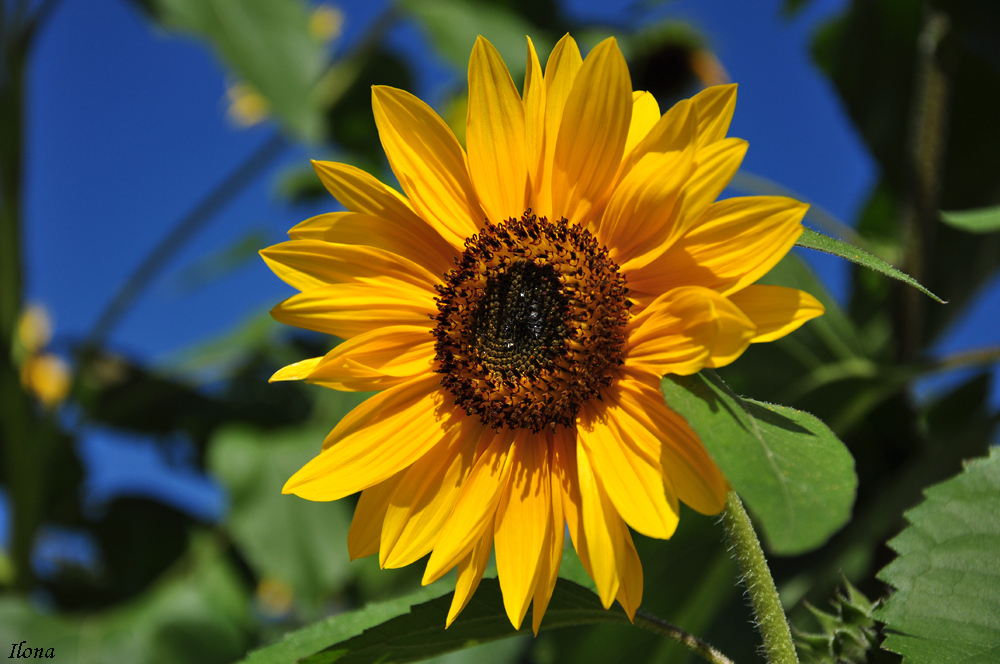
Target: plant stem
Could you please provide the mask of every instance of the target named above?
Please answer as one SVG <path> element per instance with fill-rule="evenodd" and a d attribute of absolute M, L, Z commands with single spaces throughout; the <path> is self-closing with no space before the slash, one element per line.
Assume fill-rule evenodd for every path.
<path fill-rule="evenodd" d="M 737 559 L 750 599 L 758 630 L 762 637 L 768 664 L 798 664 L 798 659 L 792 640 L 789 626 L 764 555 L 748 515 L 735 491 L 729 491 L 726 508 L 723 514 L 723 522 L 728 542 Z"/>
<path fill-rule="evenodd" d="M 938 47 L 949 31 L 947 14 L 925 7 L 922 29 L 918 37 L 913 91 L 907 136 L 906 180 L 901 202 L 901 217 L 904 247 L 903 269 L 919 282 L 927 284 L 926 253 L 933 245 L 945 151 L 949 94 L 949 78 L 938 55 Z M 898 359 L 910 362 L 918 356 L 925 334 L 925 300 L 909 289 L 900 290 L 900 298 L 896 334 L 899 340 Z"/>
<path fill-rule="evenodd" d="M 636 613 L 634 624 L 639 627 L 674 640 L 680 643 L 711 664 L 734 664 L 733 661 L 709 644 L 680 628 L 640 608 Z"/>

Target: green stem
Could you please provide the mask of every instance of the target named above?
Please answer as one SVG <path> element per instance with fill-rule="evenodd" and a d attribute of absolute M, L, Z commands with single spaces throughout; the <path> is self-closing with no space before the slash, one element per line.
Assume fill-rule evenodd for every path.
<path fill-rule="evenodd" d="M 734 664 L 734 662 L 709 644 L 680 628 L 640 608 L 636 613 L 634 623 L 637 626 L 652 632 L 672 639 L 682 644 L 710 664 Z"/>
<path fill-rule="evenodd" d="M 6 16 L 2 63 L 6 70 L 0 73 L 0 438 L 3 442 L 5 485 L 10 494 L 12 506 L 10 554 L 14 568 L 14 586 L 25 592 L 33 583 L 30 559 L 35 533 L 40 522 L 44 493 L 43 454 L 35 440 L 36 428 L 33 405 L 21 386 L 19 370 L 13 359 L 12 350 L 22 305 L 22 272 L 20 211 L 24 93 L 24 80 L 28 48 L 26 36 L 18 31 L 18 24 Z"/>
<path fill-rule="evenodd" d="M 755 616 L 758 630 L 762 637 L 768 664 L 798 664 L 798 658 L 793 644 L 789 626 L 764 555 L 749 517 L 736 493 L 730 490 L 723 519 L 727 539 L 740 567 Z"/>

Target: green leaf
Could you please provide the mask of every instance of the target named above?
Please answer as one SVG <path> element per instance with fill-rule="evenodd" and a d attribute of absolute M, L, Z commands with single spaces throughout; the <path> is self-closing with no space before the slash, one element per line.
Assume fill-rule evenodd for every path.
<path fill-rule="evenodd" d="M 915 288 L 940 303 L 945 304 L 946 302 L 920 284 L 915 279 L 895 268 L 883 260 L 847 242 L 826 236 L 806 227 L 797 242 L 798 246 L 821 251 L 840 257 L 903 282 Z"/>
<path fill-rule="evenodd" d="M 177 287 L 186 295 L 231 275 L 251 262 L 259 260 L 258 250 L 269 244 L 269 235 L 265 230 L 258 228 L 245 231 L 235 242 L 199 259 L 178 273 L 175 280 Z"/>
<path fill-rule="evenodd" d="M 294 134 L 307 140 L 319 140 L 322 132 L 322 119 L 314 88 L 326 64 L 325 46 L 310 34 L 308 7 L 302 0 L 145 0 L 144 4 L 151 6 L 155 15 L 168 27 L 198 34 L 209 41 L 229 66 L 266 98 L 272 110 Z"/>
<path fill-rule="evenodd" d="M 464 0 L 402 0 L 398 5 L 425 26 L 435 47 L 441 55 L 461 70 L 466 70 L 477 36 L 481 35 L 491 42 L 504 60 L 516 82 L 525 70 L 527 46 L 526 35 L 530 35 L 539 54 L 547 54 L 554 45 L 554 41 L 516 13 L 501 5 L 493 3 L 475 3 Z"/>
<path fill-rule="evenodd" d="M 1000 450 L 993 448 L 989 457 L 971 461 L 962 473 L 925 491 L 925 502 L 904 514 L 911 525 L 888 544 L 900 556 L 877 575 L 898 590 L 875 616 L 890 627 L 883 648 L 904 656 L 904 664 L 946 664 L 953 661 L 968 664 L 991 664 L 1000 660 L 1000 495 Z"/>
<path fill-rule="evenodd" d="M 666 376 L 662 382 L 662 389 L 669 406 L 683 416 L 698 434 L 734 488 L 756 517 L 771 551 L 785 555 L 799 554 L 819 547 L 850 519 L 857 483 L 853 459 L 844 445 L 820 420 L 805 412 L 737 397 L 712 371 L 692 376 Z"/>
<path fill-rule="evenodd" d="M 228 489 L 231 507 L 225 523 L 231 536 L 258 576 L 278 580 L 290 588 L 301 606 L 314 611 L 324 598 L 341 589 L 351 574 L 347 552 L 346 538 L 350 522 L 350 506 L 346 501 L 314 502 L 282 494 L 281 489 L 287 479 L 318 452 L 326 431 L 311 427 L 262 432 L 243 426 L 232 426 L 219 431 L 210 442 L 207 465 Z M 344 397 L 343 412 L 359 400 L 352 393 L 336 393 Z"/>
<path fill-rule="evenodd" d="M 973 233 L 990 233 L 1000 231 L 1000 206 L 989 207 L 971 210 L 946 212 L 941 210 L 941 217 L 943 222 L 957 229 Z"/>
<path fill-rule="evenodd" d="M 407 613 L 413 604 L 424 602 L 441 594 L 447 588 L 447 582 L 439 581 L 406 596 L 391 600 L 371 604 L 361 609 L 329 617 L 287 634 L 281 641 L 252 652 L 243 660 L 243 664 L 284 664 L 299 660 L 319 651 L 333 643 L 344 641 L 360 634 L 365 630 Z"/>
<path fill-rule="evenodd" d="M 446 631 L 444 626 L 453 593 L 426 601 L 433 588 L 440 592 L 440 586 L 436 584 L 403 598 L 370 606 L 361 610 L 332 617 L 290 635 L 282 642 L 255 652 L 245 660 L 245 664 L 284 664 L 297 658 L 303 664 L 359 664 L 365 662 L 406 662 L 415 661 L 499 639 L 530 633 L 531 616 L 526 617 L 521 630 L 514 630 L 505 612 L 500 588 L 496 579 L 484 579 L 463 612 Z M 547 610 L 541 630 L 588 623 L 629 623 L 628 618 L 618 606 L 605 611 L 595 593 L 564 579 L 559 579 Z"/>

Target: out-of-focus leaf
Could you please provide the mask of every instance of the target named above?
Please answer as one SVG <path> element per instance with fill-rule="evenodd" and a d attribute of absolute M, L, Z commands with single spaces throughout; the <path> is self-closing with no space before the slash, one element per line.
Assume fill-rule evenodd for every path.
<path fill-rule="evenodd" d="M 347 551 L 346 538 L 350 520 L 350 505 L 344 501 L 313 502 L 282 494 L 281 489 L 287 479 L 318 452 L 326 431 L 310 427 L 263 432 L 239 426 L 219 430 L 212 440 L 208 452 L 207 466 L 229 491 L 230 507 L 225 526 L 258 577 L 279 581 L 292 590 L 300 605 L 314 611 L 322 599 L 341 589 L 351 573 Z M 341 413 L 329 413 L 331 425 L 361 399 L 356 393 L 338 392 Z"/>
<path fill-rule="evenodd" d="M 325 45 L 309 33 L 309 7 L 301 0 L 141 0 L 166 27 L 196 34 L 208 40 L 230 67 L 266 98 L 271 109 L 294 134 L 303 139 L 313 141 L 322 137 L 322 123 L 314 89 L 326 63 Z"/>
<path fill-rule="evenodd" d="M 89 601 L 102 600 L 107 604 L 130 598 L 143 591 L 188 549 L 189 531 L 194 522 L 189 516 L 167 505 L 144 498 L 123 496 L 110 501 L 103 509 L 103 514 L 93 527 L 102 555 L 102 588 L 89 597 Z"/>
<path fill-rule="evenodd" d="M 280 352 L 286 349 L 279 339 L 283 331 L 266 310 L 262 311 L 239 323 L 236 327 L 205 343 L 184 349 L 161 363 L 171 376 L 182 381 L 190 379 L 203 383 L 231 378 L 240 366 L 248 363 L 252 355 L 273 352 L 278 362 L 293 363 L 293 356 L 286 357 Z"/>
<path fill-rule="evenodd" d="M 427 664 L 515 664 L 523 661 L 523 654 L 527 646 L 534 640 L 529 633 L 515 637 L 481 644 L 445 654 L 423 661 Z"/>
<path fill-rule="evenodd" d="M 360 167 L 372 165 L 377 167 L 369 172 L 376 173 L 382 169 L 384 153 L 379 137 L 372 110 L 372 85 L 386 85 L 406 90 L 413 89 L 413 78 L 407 65 L 399 56 L 381 48 L 375 48 L 361 54 L 348 63 L 341 61 L 334 68 L 349 68 L 350 83 L 340 90 L 335 102 L 326 109 L 325 117 L 327 132 L 341 149 L 352 157 L 346 158 L 339 155 L 335 161 L 349 161 Z M 318 181 L 314 173 L 313 180 Z"/>
<path fill-rule="evenodd" d="M 463 72 L 467 69 L 469 57 L 477 37 L 481 35 L 489 40 L 499 52 L 519 88 L 526 65 L 526 35 L 530 35 L 540 56 L 549 52 L 554 44 L 553 40 L 513 11 L 499 4 L 487 3 L 474 3 L 467 0 L 402 0 L 399 4 L 402 9 L 410 14 L 426 28 L 434 46 L 443 57 Z"/>
<path fill-rule="evenodd" d="M 101 613 L 70 616 L 41 613 L 25 599 L 11 595 L 0 598 L 0 642 L 5 644 L 26 641 L 26 646 L 54 648 L 54 661 L 70 664 L 110 664 L 114 662 L 141 664 L 227 664 L 245 652 L 250 642 L 247 594 L 234 570 L 213 541 L 203 537 L 195 541 L 187 557 L 166 574 L 149 592 L 114 610 Z"/>
<path fill-rule="evenodd" d="M 943 305 L 946 302 L 927 289 L 911 277 L 890 265 L 881 259 L 859 248 L 841 240 L 823 235 L 809 228 L 805 228 L 797 243 L 798 246 L 821 251 L 840 257 L 903 282 L 915 288 Z"/>
<path fill-rule="evenodd" d="M 182 290 L 189 292 L 205 286 L 213 281 L 225 276 L 242 267 L 252 260 L 259 260 L 257 251 L 268 244 L 268 234 L 260 229 L 254 229 L 246 232 L 234 243 L 199 260 L 182 271 L 177 276 L 177 282 Z"/>
<path fill-rule="evenodd" d="M 781 11 L 786 18 L 792 18 L 798 14 L 811 0 L 783 0 Z"/>
<path fill-rule="evenodd" d="M 243 369 L 254 374 L 235 378 L 228 387 L 229 394 L 222 398 L 204 395 L 187 383 L 149 370 L 120 357 L 104 355 L 81 361 L 82 378 L 78 401 L 95 421 L 128 430 L 144 433 L 186 433 L 200 446 L 217 426 L 236 420 L 266 427 L 292 423 L 302 419 L 310 405 L 293 386 L 267 386 L 267 379 L 277 366 L 256 366 L 252 361 Z"/>
<path fill-rule="evenodd" d="M 850 519 L 857 483 L 853 458 L 837 437 L 817 418 L 801 411 L 736 397 L 712 372 L 687 377 L 669 376 L 663 379 L 662 388 L 668 405 L 683 416 L 698 434 L 734 488 L 757 518 L 771 551 L 786 555 L 802 553 L 819 547 Z"/>
<path fill-rule="evenodd" d="M 972 233 L 991 233 L 1000 231 L 1000 206 L 963 211 L 941 212 L 941 218 L 947 224 L 955 228 Z"/>
<path fill-rule="evenodd" d="M 294 633 L 278 644 L 253 652 L 244 664 L 283 664 L 295 656 L 304 664 L 355 664 L 381 662 L 407 662 L 419 660 L 475 645 L 530 632 L 530 613 L 520 633 L 512 627 L 504 609 L 501 591 L 497 579 L 484 579 L 466 607 L 447 631 L 444 627 L 452 597 L 451 593 L 426 602 L 427 588 L 410 596 L 330 618 Z M 628 623 L 628 618 L 618 606 L 605 611 L 595 593 L 564 579 L 559 579 L 542 623 L 542 630 L 586 623 Z M 311 648 L 314 655 L 303 657 Z"/>
<path fill-rule="evenodd" d="M 925 502 L 905 514 L 910 526 L 888 543 L 900 556 L 879 573 L 879 578 L 898 589 L 875 616 L 890 627 L 883 647 L 904 657 L 904 664 L 939 664 L 943 662 L 961 662 L 969 664 L 991 664 L 1000 658 L 1000 535 L 1000 454 L 995 447 L 989 457 L 972 461 L 960 475 L 925 490 Z"/>

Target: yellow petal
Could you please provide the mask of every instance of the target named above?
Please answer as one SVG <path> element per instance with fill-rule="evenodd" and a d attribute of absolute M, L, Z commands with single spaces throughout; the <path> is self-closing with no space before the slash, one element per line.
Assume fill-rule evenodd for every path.
<path fill-rule="evenodd" d="M 557 139 L 565 107 L 575 80 L 583 61 L 577 44 L 567 33 L 559 40 L 549 56 L 545 70 L 544 138 L 542 145 L 542 157 L 533 184 L 535 199 L 531 202 L 535 213 L 556 220 L 562 215 L 552 209 L 552 178 Z"/>
<path fill-rule="evenodd" d="M 635 291 L 641 301 L 643 293 L 657 295 L 680 285 L 701 285 L 728 295 L 756 281 L 774 266 L 794 245 L 802 231 L 801 220 L 809 206 L 789 198 L 760 196 L 725 199 L 712 204 L 686 235 L 680 238 L 656 260 L 648 265 L 628 273 L 630 291 Z"/>
<path fill-rule="evenodd" d="M 655 377 L 653 386 L 632 380 L 620 381 L 618 395 L 621 408 L 617 422 L 622 430 L 628 432 L 629 437 L 649 450 L 659 450 L 661 467 L 680 500 L 701 514 L 716 514 L 724 508 L 729 485 L 697 436 L 684 420 L 667 406 L 658 388 L 659 379 Z"/>
<path fill-rule="evenodd" d="M 455 590 L 446 621 L 446 629 L 450 626 L 465 607 L 473 594 L 478 587 L 488 563 L 493 543 L 494 518 L 491 517 L 484 532 L 467 556 L 458 563 L 458 576 Z"/>
<path fill-rule="evenodd" d="M 578 472 L 572 433 L 568 432 L 561 436 L 556 433 L 554 444 L 557 474 L 552 479 L 560 479 L 561 504 L 567 527 L 583 567 L 596 583 L 598 578 L 591 564 L 589 552 L 590 547 L 583 521 L 582 510 L 583 501 L 577 480 Z M 608 606 L 616 597 L 632 620 L 641 600 L 643 579 L 641 565 L 626 525 L 613 510 L 606 514 L 606 529 L 609 538 L 604 544 L 615 556 L 616 544 L 620 557 L 616 558 L 614 569 L 604 572 L 614 576 L 613 586 L 619 588 L 612 598 L 606 600 L 604 605 Z"/>
<path fill-rule="evenodd" d="M 297 380 L 305 379 L 324 358 L 319 357 L 303 360 L 286 366 L 278 370 L 269 380 L 270 382 Z"/>
<path fill-rule="evenodd" d="M 599 596 L 605 608 L 609 608 L 618 592 L 620 584 L 618 569 L 618 561 L 624 557 L 624 541 L 615 521 L 618 517 L 614 507 L 598 480 L 582 444 L 578 442 L 576 458 L 580 499 L 580 515 L 587 548 L 587 557 Z M 579 543 L 574 539 L 574 544 L 579 548 Z"/>
<path fill-rule="evenodd" d="M 381 482 L 415 462 L 443 438 L 446 432 L 462 418 L 442 389 L 438 375 L 431 374 L 386 390 L 370 398 L 348 413 L 338 424 L 324 442 L 323 451 L 290 478 L 283 488 L 283 493 L 293 493 L 309 500 L 336 500 Z"/>
<path fill-rule="evenodd" d="M 449 245 L 460 252 L 464 245 L 464 236 L 459 237 L 446 226 L 438 223 L 436 217 L 421 217 L 416 214 L 410 203 L 397 192 L 362 170 L 347 164 L 332 162 L 312 161 L 314 169 L 324 185 L 333 196 L 351 212 L 368 214 L 390 220 L 395 227 L 406 228 L 423 236 L 440 235 Z"/>
<path fill-rule="evenodd" d="M 276 275 L 294 288 L 303 291 L 340 283 L 358 282 L 385 277 L 396 279 L 427 289 L 441 282 L 441 278 L 413 261 L 385 250 L 370 246 L 334 243 L 325 241 L 305 239 L 288 241 L 260 251 L 261 256 Z"/>
<path fill-rule="evenodd" d="M 439 233 L 411 213 L 412 219 L 406 220 L 399 217 L 385 217 L 355 212 L 334 212 L 316 216 L 299 223 L 288 232 L 292 239 L 310 239 L 342 244 L 371 246 L 396 254 L 416 263 L 436 275 L 442 275 L 453 267 L 453 258 L 457 255 L 455 249 L 444 240 Z"/>
<path fill-rule="evenodd" d="M 614 38 L 608 38 L 593 49 L 580 68 L 565 106 L 556 141 L 552 175 L 552 214 L 578 224 L 586 225 L 594 209 L 606 199 L 622 158 L 631 118 L 632 106 L 632 88 L 627 66 Z"/>
<path fill-rule="evenodd" d="M 363 490 L 358 501 L 350 527 L 347 541 L 350 558 L 352 560 L 373 555 L 379 551 L 380 536 L 385 515 L 389 505 L 389 499 L 404 473 L 400 472 L 385 481 Z"/>
<path fill-rule="evenodd" d="M 744 351 L 756 333 L 756 328 L 751 321 L 740 309 L 718 293 L 703 287 L 690 286 L 673 289 L 662 295 L 630 321 L 626 352 L 626 366 L 640 366 L 660 376 L 669 373 L 689 376 L 706 366 L 721 366 L 732 361 Z"/>
<path fill-rule="evenodd" d="M 492 520 L 506 483 L 511 468 L 509 451 L 513 436 L 508 430 L 495 434 L 487 429 L 482 436 L 489 439 L 489 444 L 477 459 L 448 520 L 444 526 L 426 567 L 422 583 L 426 585 L 438 579 L 455 566 L 472 548 L 488 522 Z"/>
<path fill-rule="evenodd" d="M 496 49 L 481 36 L 477 40 L 470 59 L 468 72 L 469 98 L 466 137 L 468 152 L 469 171 L 487 217 L 495 223 L 520 217 L 527 207 L 527 166 L 525 150 L 525 116 L 522 102 L 508 71 Z"/>
<path fill-rule="evenodd" d="M 600 404 L 586 403 L 578 418 L 578 439 L 589 460 L 590 465 L 617 511 L 634 529 L 648 536 L 663 539 L 669 538 L 676 529 L 679 512 L 676 497 L 666 488 L 658 457 L 643 453 L 629 436 L 619 432 L 617 425 L 618 408 L 612 394 L 604 394 Z"/>
<path fill-rule="evenodd" d="M 630 620 L 634 622 L 635 613 L 642 601 L 643 587 L 643 573 L 640 560 L 628 528 L 622 520 L 618 518 L 618 524 L 624 544 L 624 557 L 619 562 L 619 574 L 621 581 L 616 598 L 628 616 Z"/>
<path fill-rule="evenodd" d="M 412 326 L 389 326 L 375 328 L 341 343 L 322 358 L 308 366 L 309 360 L 290 365 L 276 373 L 272 380 L 288 380 L 302 378 L 334 389 L 352 391 L 370 391 L 381 390 L 432 372 L 432 365 L 435 354 L 433 337 L 426 327 Z"/>
<path fill-rule="evenodd" d="M 382 144 L 393 171 L 417 213 L 435 225 L 453 246 L 462 247 L 465 238 L 475 233 L 484 217 L 466 167 L 466 155 L 451 130 L 429 106 L 410 93 L 385 86 L 374 86 L 372 94 L 374 115 Z"/>
<path fill-rule="evenodd" d="M 752 340 L 753 343 L 772 341 L 788 334 L 801 326 L 805 322 L 826 312 L 824 306 L 810 294 L 799 290 L 777 286 L 751 285 L 729 296 L 730 300 L 737 306 L 753 321 L 757 328 L 757 333 Z"/>
<path fill-rule="evenodd" d="M 546 432 L 546 446 L 549 454 L 552 512 L 552 526 L 547 530 L 546 539 L 541 555 L 538 576 L 533 595 L 532 614 L 532 629 L 536 636 L 555 587 L 561 562 L 564 547 L 565 523 L 561 505 L 562 501 L 558 473 L 555 465 L 559 461 L 552 438 L 552 432 Z"/>
<path fill-rule="evenodd" d="M 528 45 L 527 62 L 523 92 L 523 98 L 525 129 L 525 150 L 530 188 L 535 191 L 539 184 L 539 169 L 541 168 L 544 151 L 545 125 L 546 88 L 541 66 L 533 43 L 529 36 L 527 40 Z M 533 198 L 528 204 L 535 205 Z"/>
<path fill-rule="evenodd" d="M 726 84 L 708 87 L 692 98 L 698 118 L 698 145 L 703 146 L 724 139 L 728 130 L 735 109 L 737 84 Z"/>
<path fill-rule="evenodd" d="M 380 327 L 394 325 L 411 325 L 433 327 L 432 316 L 438 308 L 432 292 L 397 280 L 384 278 L 365 283 L 338 284 L 304 292 L 289 298 L 272 309 L 271 314 L 275 320 L 287 324 L 330 334 L 346 339 Z"/>
<path fill-rule="evenodd" d="M 623 177 L 646 155 L 652 153 L 664 153 L 684 150 L 696 140 L 697 132 L 697 116 L 693 104 L 688 100 L 682 100 L 669 109 L 645 134 L 623 160 L 619 172 L 619 180 Z"/>
<path fill-rule="evenodd" d="M 494 535 L 497 570 L 507 614 L 515 629 L 519 629 L 530 603 L 537 580 L 546 536 L 551 526 L 552 511 L 550 494 L 551 486 L 548 451 L 538 435 L 519 429 L 511 448 L 511 473 L 496 511 L 496 522 Z"/>
<path fill-rule="evenodd" d="M 659 106 L 655 98 L 651 93 L 643 91 L 634 91 L 633 96 L 633 106 L 630 124 L 624 151 L 627 156 L 641 140 L 645 138 L 661 117 Z"/>
<path fill-rule="evenodd" d="M 458 497 L 474 461 L 477 441 L 482 431 L 482 425 L 474 419 L 466 418 L 461 425 L 452 428 L 442 441 L 407 469 L 389 501 L 381 536 L 380 563 L 381 567 L 396 568 L 408 565 L 430 552 Z"/>
<path fill-rule="evenodd" d="M 727 138 L 699 149 L 695 158 L 696 168 L 684 188 L 681 206 L 681 223 L 688 222 L 687 227 L 694 223 L 729 183 L 741 164 L 748 146 L 746 140 L 735 138 Z"/>
<path fill-rule="evenodd" d="M 620 264 L 648 251 L 664 251 L 680 234 L 683 229 L 678 223 L 679 205 L 684 185 L 694 168 L 695 149 L 692 143 L 686 150 L 663 153 L 649 153 L 635 165 L 616 187 L 597 227 L 597 236 L 610 251 L 612 259 Z"/>
<path fill-rule="evenodd" d="M 582 565 L 589 575 L 594 578 L 589 559 L 585 530 L 583 526 L 581 509 L 582 501 L 579 488 L 576 458 L 577 450 L 575 427 L 573 430 L 557 429 L 553 436 L 553 481 L 558 484 L 560 496 L 560 504 L 567 528 Z"/>

